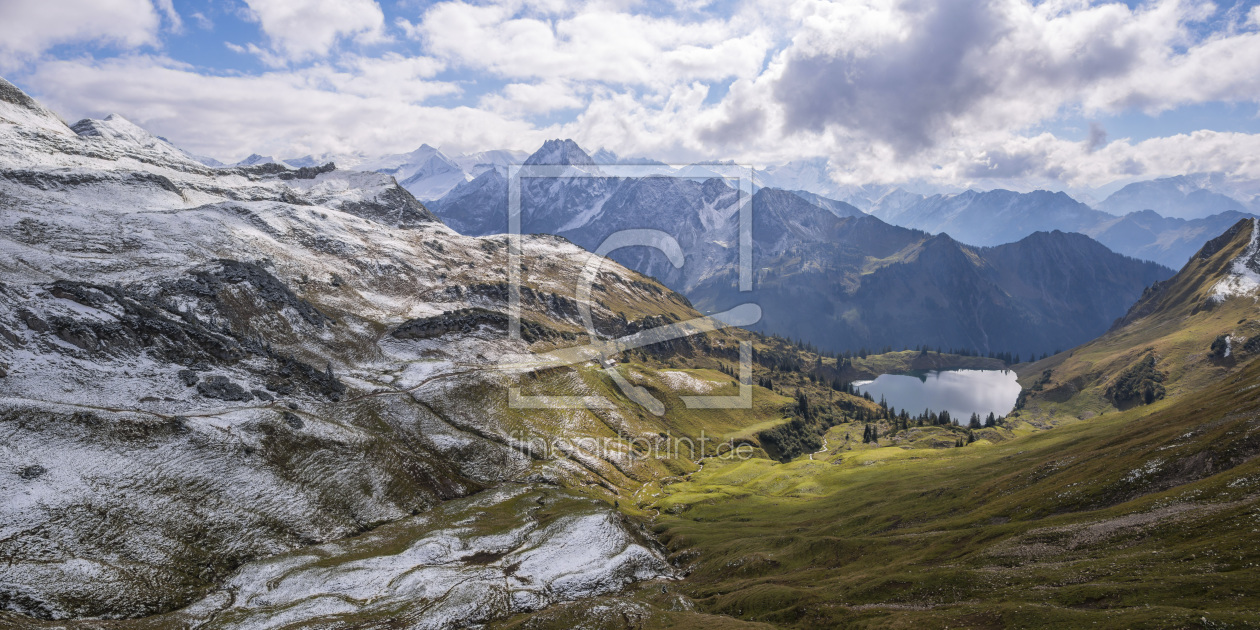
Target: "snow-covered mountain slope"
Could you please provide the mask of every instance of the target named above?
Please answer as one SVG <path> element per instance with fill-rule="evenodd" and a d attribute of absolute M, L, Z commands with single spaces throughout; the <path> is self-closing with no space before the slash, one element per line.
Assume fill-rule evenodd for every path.
<path fill-rule="evenodd" d="M 451 156 L 427 144 L 423 144 L 412 152 L 371 157 L 361 153 L 308 155 L 297 158 L 284 158 L 283 163 L 291 167 L 316 166 L 332 162 L 343 168 L 381 173 L 395 177 L 401 185 L 419 199 L 427 201 L 441 198 L 457 186 L 470 181 L 488 170 L 505 167 L 510 164 L 520 164 L 530 155 L 524 152 L 501 150 L 484 151 L 455 156 Z"/>
<path fill-rule="evenodd" d="M 173 157 L 197 159 L 164 140 L 151 134 L 117 114 L 111 114 L 102 120 L 86 119 L 80 121 L 70 128 L 81 137 L 107 137 L 111 144 L 116 146 L 127 145 L 150 152 Z"/>
<path fill-rule="evenodd" d="M 525 160 L 525 165 L 566 167 L 555 177 L 522 179 L 521 204 L 521 228 L 524 233 L 560 235 L 587 249 L 596 250 L 608 236 L 623 230 L 647 229 L 664 231 L 676 239 L 688 259 L 682 268 L 675 268 L 661 252 L 647 248 L 629 248 L 612 253 L 612 258 L 640 272 L 654 276 L 677 290 L 685 290 L 720 266 L 731 264 L 737 232 L 738 191 L 706 170 L 707 177 L 655 176 L 655 168 L 648 164 L 640 177 L 614 177 L 606 174 L 594 160 L 572 140 L 550 140 Z M 491 169 L 431 204 L 435 214 L 453 228 L 471 234 L 506 233 L 508 182 L 505 172 Z"/>
<path fill-rule="evenodd" d="M 575 338 L 582 328 L 572 286 L 589 254 L 560 238 L 533 237 L 522 240 L 522 340 L 507 339 L 507 239 L 465 237 L 444 226 L 387 174 L 274 164 L 213 169 L 104 120 L 75 126 L 99 132 L 81 135 L 9 84 L 0 80 L 0 371 L 0 554 L 0 611 L 51 618 L 164 614 L 194 602 L 194 626 L 257 627 L 263 617 L 295 624 L 350 612 L 309 603 L 343 601 L 353 570 L 323 583 L 297 570 L 310 556 L 292 555 L 293 578 L 271 595 L 232 601 L 233 588 L 276 589 L 258 577 L 278 566 L 262 559 L 355 535 L 389 522 L 434 512 L 440 503 L 506 482 L 582 488 L 611 502 L 619 482 L 677 473 L 629 453 L 567 445 L 566 458 L 535 458 L 518 441 L 535 435 L 576 439 L 608 432 L 655 435 L 665 428 L 652 419 L 629 413 L 508 409 L 506 388 L 531 370 L 533 354 Z M 509 552 L 538 589 L 528 598 L 503 600 L 505 591 L 485 587 L 442 598 L 496 616 L 578 595 L 608 592 L 631 580 L 668 573 L 664 560 L 630 534 L 603 502 L 594 502 L 549 526 L 528 525 L 498 546 L 461 537 L 459 526 L 432 521 L 436 544 L 447 546 L 429 574 L 487 579 L 485 553 Z M 645 318 L 685 319 L 696 315 L 683 298 L 615 264 L 605 264 L 591 305 L 597 327 L 614 335 L 634 332 Z M 418 627 L 448 627 L 452 608 L 425 604 L 423 593 L 369 580 L 358 585 L 369 603 L 402 596 L 417 604 L 410 615 Z M 581 366 L 546 377 L 553 389 L 583 396 L 598 382 L 599 371 Z M 551 544 L 583 547 L 590 561 L 578 572 L 528 551 Z M 390 574 L 384 556 L 374 577 Z M 225 611 L 197 619 L 198 610 Z"/>
<path fill-rule="evenodd" d="M 388 624 L 407 618 L 415 628 L 463 627 L 542 608 L 555 603 L 614 593 L 633 582 L 665 574 L 663 556 L 597 502 L 552 489 L 532 490 L 523 486 L 509 486 L 445 503 L 429 513 L 399 521 L 359 537 L 281 555 L 246 567 L 215 593 L 168 617 L 169 622 L 204 628 L 288 628 L 294 619 L 329 618 Z"/>

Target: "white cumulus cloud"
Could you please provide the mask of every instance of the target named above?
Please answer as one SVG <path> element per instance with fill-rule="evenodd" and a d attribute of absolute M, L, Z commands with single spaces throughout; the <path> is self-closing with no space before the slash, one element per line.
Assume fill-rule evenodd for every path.
<path fill-rule="evenodd" d="M 373 0 L 245 0 L 253 18 L 257 20 L 277 55 L 287 60 L 298 61 L 327 55 L 339 40 L 350 38 L 365 42 L 377 41 L 384 38 L 384 15 L 379 5 Z"/>
<path fill-rule="evenodd" d="M 161 23 L 158 12 L 149 0 L 58 0 L 54 2 L 34 2 L 14 0 L 0 2 L 0 69 L 15 67 L 36 57 L 52 46 L 65 43 L 92 42 L 130 48 L 157 43 L 157 33 Z"/>

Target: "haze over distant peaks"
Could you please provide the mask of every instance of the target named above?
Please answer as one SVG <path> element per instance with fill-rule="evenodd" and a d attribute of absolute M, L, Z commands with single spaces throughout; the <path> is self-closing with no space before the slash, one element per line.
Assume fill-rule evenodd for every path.
<path fill-rule="evenodd" d="M 1260 197 L 1255 194 L 1260 191 L 1255 184 L 1247 182 L 1232 182 L 1220 173 L 1189 174 L 1132 183 L 1115 192 L 1099 203 L 1098 209 L 1114 214 L 1121 215 L 1144 210 L 1153 210 L 1166 218 L 1198 219 L 1225 212 L 1260 212 Z"/>

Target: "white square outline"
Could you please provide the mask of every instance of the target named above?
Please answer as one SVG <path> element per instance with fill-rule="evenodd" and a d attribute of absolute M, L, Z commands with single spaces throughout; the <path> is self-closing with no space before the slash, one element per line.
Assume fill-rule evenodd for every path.
<path fill-rule="evenodd" d="M 739 195 L 738 256 L 739 292 L 752 291 L 752 225 L 753 167 L 727 164 L 679 165 L 596 165 L 592 172 L 570 165 L 523 165 L 508 165 L 508 316 L 508 339 L 520 340 L 520 268 L 522 255 L 521 210 L 521 178 L 619 178 L 650 177 L 736 180 Z M 740 363 L 739 394 L 734 396 L 679 396 L 687 407 L 701 409 L 736 408 L 752 408 L 751 367 L 751 341 L 740 341 Z M 616 406 L 611 401 L 599 396 L 528 396 L 521 393 L 520 386 L 509 387 L 509 408 L 549 409 L 574 408 L 604 409 Z M 658 328 L 672 328 L 689 331 L 677 336 L 688 336 L 719 329 L 725 326 L 690 325 L 698 320 Z M 620 383 L 624 382 L 614 365 L 603 370 Z M 704 169 L 708 173 L 684 174 L 688 169 Z M 618 351 L 628 347 L 614 342 L 608 346 Z M 625 392 L 641 404 L 648 406 L 630 392 Z M 672 169 L 675 173 L 662 173 L 661 169 Z M 752 322 L 760 317 L 759 306 Z M 663 409 L 653 412 L 662 416 Z M 577 352 L 580 347 L 570 348 Z"/>

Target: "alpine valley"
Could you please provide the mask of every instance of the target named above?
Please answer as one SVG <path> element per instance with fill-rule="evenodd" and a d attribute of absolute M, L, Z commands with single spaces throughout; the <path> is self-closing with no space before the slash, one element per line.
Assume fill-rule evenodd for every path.
<path fill-rule="evenodd" d="M 806 190 L 817 164 L 775 167 L 749 196 L 700 165 L 676 168 L 551 140 L 530 156 L 501 150 L 451 157 L 432 147 L 389 157 L 254 158 L 228 166 L 193 156 L 118 116 L 69 124 L 11 84 L 0 79 L 0 629 L 379 628 L 1255 627 L 1260 624 L 1260 227 L 1247 208 L 1195 205 L 1195 216 L 1165 217 L 1131 190 L 1103 212 L 1054 193 L 965 192 L 922 197 L 899 189 Z M 888 374 L 951 369 L 1013 370 L 1022 390 L 1009 412 L 969 422 L 860 395 L 852 383 Z M 678 241 L 682 261 L 650 248 L 621 248 L 606 262 L 590 253 L 617 231 L 661 229 Z M 558 175 L 522 185 L 522 237 L 507 236 L 508 165 L 554 166 Z M 750 202 L 753 292 L 738 291 L 739 214 Z M 647 177 L 613 176 L 612 163 L 644 167 Z M 1220 184 L 1191 177 L 1182 187 Z"/>

